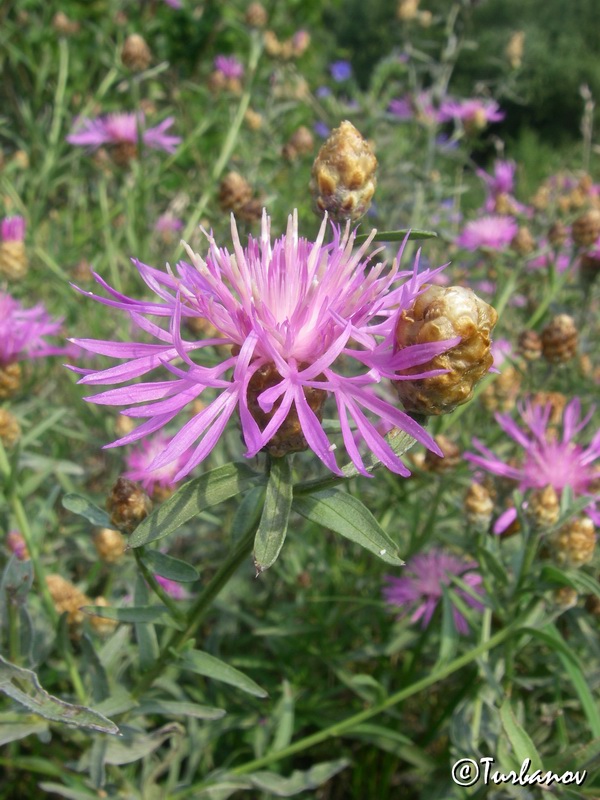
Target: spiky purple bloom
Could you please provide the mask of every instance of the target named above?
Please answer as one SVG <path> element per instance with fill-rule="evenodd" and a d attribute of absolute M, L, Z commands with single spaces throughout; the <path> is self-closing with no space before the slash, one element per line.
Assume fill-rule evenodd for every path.
<path fill-rule="evenodd" d="M 477 169 L 477 174 L 483 181 L 487 190 L 487 196 L 483 208 L 488 213 L 493 213 L 496 209 L 497 200 L 500 196 L 504 197 L 510 208 L 515 212 L 530 215 L 530 209 L 526 206 L 517 201 L 513 195 L 515 183 L 516 162 L 509 160 L 496 160 L 494 164 L 494 170 L 493 174 L 489 174 L 482 169 Z"/>
<path fill-rule="evenodd" d="M 154 225 L 154 229 L 159 233 L 167 234 L 176 233 L 182 230 L 184 226 L 184 224 L 182 220 L 174 216 L 171 213 L 167 212 L 158 217 Z"/>
<path fill-rule="evenodd" d="M 22 360 L 64 354 L 66 348 L 56 348 L 47 343 L 44 337 L 59 334 L 61 328 L 62 320 L 53 320 L 41 303 L 27 309 L 22 306 L 20 302 L 5 293 L 0 292 L 0 367 Z"/>
<path fill-rule="evenodd" d="M 212 235 L 204 231 L 210 248 L 205 259 L 185 246 L 191 263 L 180 261 L 175 272 L 163 272 L 134 260 L 140 275 L 159 300 L 138 300 L 124 296 L 95 276 L 110 297 L 104 298 L 85 292 L 106 305 L 127 311 L 133 323 L 158 343 L 74 340 L 86 350 L 126 361 L 103 371 L 72 368 L 84 375 L 80 382 L 92 386 L 127 383 L 163 367 L 170 373 L 170 380 L 152 380 L 106 391 L 87 400 L 106 405 L 139 405 L 121 413 L 134 418 L 148 418 L 136 430 L 108 446 L 128 445 L 164 427 L 208 388 L 217 395 L 178 431 L 150 467 L 158 469 L 178 459 L 190 447 L 191 455 L 175 476 L 176 481 L 186 475 L 212 451 L 231 416 L 238 410 L 247 457 L 255 456 L 273 438 L 290 413 L 295 413 L 307 444 L 331 471 L 340 474 L 331 443 L 306 399 L 305 390 L 318 389 L 335 397 L 344 444 L 348 455 L 361 473 L 368 474 L 355 444 L 350 425 L 353 421 L 362 440 L 388 468 L 402 475 L 410 474 L 368 417 L 399 427 L 437 453 L 439 449 L 429 434 L 409 416 L 380 395 L 383 379 L 412 379 L 416 376 L 398 376 L 398 371 L 423 364 L 460 340 L 413 345 L 394 353 L 394 331 L 398 315 L 411 304 L 438 270 L 418 271 L 418 257 L 412 271 L 398 271 L 403 247 L 389 270 L 385 262 L 373 265 L 366 253 L 375 232 L 353 253 L 355 233 L 332 226 L 333 240 L 325 245 L 326 218 L 314 243 L 298 236 L 297 214 L 290 215 L 285 235 L 271 243 L 270 219 L 264 213 L 260 238 L 249 236 L 246 248 L 242 248 L 233 216 L 231 226 L 233 253 L 218 246 Z M 261 369 L 281 379 L 255 397 L 262 412 L 273 416 L 261 431 L 247 402 L 250 380 Z M 195 317 L 206 320 L 220 333 L 216 338 L 183 341 L 182 320 Z M 218 363 L 203 367 L 190 358 L 197 351 L 216 346 L 232 346 L 231 354 Z M 338 373 L 340 355 L 355 367 L 351 378 Z M 145 316 L 166 318 L 166 330 Z"/>
<path fill-rule="evenodd" d="M 384 598 L 390 605 L 400 607 L 403 611 L 401 616 L 411 612 L 411 622 L 421 621 L 422 628 L 426 628 L 443 596 L 444 587 L 451 586 L 453 577 L 458 577 L 478 594 L 483 595 L 481 576 L 475 570 L 477 565 L 473 562 L 467 562 L 438 549 L 432 549 L 427 553 L 417 555 L 408 562 L 403 577 L 385 576 L 387 585 L 383 591 Z M 454 585 L 451 590 L 471 607 L 481 611 L 485 607 L 482 603 L 460 587 Z M 469 629 L 467 621 L 461 612 L 453 605 L 452 612 L 455 627 L 460 634 L 467 634 Z"/>
<path fill-rule="evenodd" d="M 138 125 L 140 130 L 143 143 L 149 148 L 163 150 L 169 153 L 173 153 L 181 141 L 181 137 L 169 135 L 165 132 L 173 125 L 174 117 L 169 117 L 153 128 L 145 128 L 145 116 L 141 113 L 113 113 L 92 119 L 86 118 L 77 120 L 75 124 L 75 131 L 66 138 L 70 144 L 96 149 L 104 145 L 116 145 L 124 143 L 137 144 L 138 140 Z"/>
<path fill-rule="evenodd" d="M 181 468 L 190 454 L 185 451 L 174 461 L 158 469 L 152 469 L 151 465 L 164 450 L 169 442 L 168 436 L 163 432 L 159 432 L 155 436 L 142 440 L 138 447 L 129 452 L 125 458 L 128 471 L 123 474 L 126 478 L 140 483 L 144 490 L 151 496 L 154 491 L 155 487 L 168 488 L 175 484 L 175 476 Z"/>
<path fill-rule="evenodd" d="M 217 55 L 214 60 L 214 66 L 217 71 L 221 73 L 224 77 L 232 79 L 241 79 L 244 74 L 244 68 L 241 62 L 233 56 Z"/>
<path fill-rule="evenodd" d="M 528 430 L 521 428 L 508 415 L 496 414 L 496 419 L 502 430 L 523 449 L 520 464 L 514 465 L 498 457 L 475 437 L 472 442 L 479 453 L 465 453 L 465 459 L 498 476 L 515 481 L 520 491 L 544 488 L 550 484 L 560 496 L 565 488 L 569 487 L 575 496 L 590 496 L 591 503 L 585 511 L 596 524 L 600 524 L 600 514 L 593 499 L 595 482 L 600 478 L 600 465 L 594 466 L 600 458 L 600 431 L 596 431 L 588 447 L 578 444 L 575 440 L 591 419 L 594 408 L 582 419 L 580 399 L 574 398 L 564 409 L 562 420 L 562 438 L 558 437 L 549 424 L 552 411 L 552 404 L 538 405 L 528 401 L 519 407 L 520 415 Z M 517 517 L 517 509 L 510 509 L 495 526 L 495 533 L 502 533 Z"/>
<path fill-rule="evenodd" d="M 333 80 L 337 82 L 343 82 L 350 79 L 352 75 L 352 67 L 349 61 L 345 60 L 339 60 L 330 64 L 329 69 Z"/>
<path fill-rule="evenodd" d="M 18 215 L 14 215 L 3 219 L 0 225 L 0 239 L 5 242 L 14 241 L 24 241 L 26 224 L 24 218 Z"/>
<path fill-rule="evenodd" d="M 461 121 L 464 125 L 470 123 L 475 123 L 475 126 L 480 128 L 490 123 L 503 120 L 505 115 L 500 109 L 497 101 L 475 98 L 470 99 L 456 100 L 448 99 L 443 101 L 440 107 L 438 116 L 439 122 L 456 121 Z"/>
<path fill-rule="evenodd" d="M 468 222 L 456 240 L 457 246 L 473 251 L 482 248 L 493 250 L 501 250 L 508 246 L 517 233 L 519 224 L 510 216 L 488 215 Z"/>

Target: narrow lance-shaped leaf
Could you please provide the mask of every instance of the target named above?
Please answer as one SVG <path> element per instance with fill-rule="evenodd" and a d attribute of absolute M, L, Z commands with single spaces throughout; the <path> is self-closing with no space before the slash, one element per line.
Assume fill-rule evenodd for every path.
<path fill-rule="evenodd" d="M 509 700 L 505 700 L 500 709 L 500 718 L 505 732 L 511 744 L 514 753 L 518 761 L 522 763 L 527 759 L 531 759 L 531 767 L 533 771 L 543 769 L 542 761 L 533 742 L 527 733 L 518 721 L 511 707 Z"/>
<path fill-rule="evenodd" d="M 373 553 L 387 563 L 400 566 L 404 563 L 398 554 L 396 545 L 361 501 L 339 488 L 320 491 L 310 495 L 294 498 L 293 508 L 304 517 L 349 539 Z"/>
<path fill-rule="evenodd" d="M 378 241 L 389 242 L 402 241 L 407 237 L 412 240 L 417 240 L 433 238 L 437 238 L 436 231 L 416 229 L 399 229 L 392 231 L 378 231 L 371 241 Z M 360 234 L 356 236 L 355 243 L 359 244 L 367 240 L 369 234 Z"/>
<path fill-rule="evenodd" d="M 185 484 L 141 523 L 128 540 L 129 547 L 135 548 L 163 538 L 206 509 L 265 481 L 265 477 L 256 473 L 244 464 L 232 463 L 215 469 Z"/>
<path fill-rule="evenodd" d="M 193 582 L 199 579 L 199 575 L 196 569 L 191 565 L 183 561 L 161 553 L 155 550 L 147 550 L 143 556 L 143 560 L 150 570 L 161 577 L 179 582 Z"/>
<path fill-rule="evenodd" d="M 202 651 L 193 650 L 185 653 L 179 663 L 182 668 L 207 677 L 224 682 L 259 698 L 265 698 L 269 694 L 250 678 L 240 671 L 211 655 Z"/>
<path fill-rule="evenodd" d="M 81 728 L 86 728 L 112 734 L 120 733 L 118 727 L 104 716 L 93 710 L 83 706 L 67 703 L 51 695 L 42 688 L 36 674 L 32 671 L 12 664 L 6 661 L 0 656 L 0 691 L 23 705 L 31 711 L 46 719 Z"/>
<path fill-rule="evenodd" d="M 261 519 L 256 535 L 254 545 L 254 562 L 258 573 L 262 572 L 272 566 L 280 552 L 286 536 L 289 516 L 292 504 L 293 490 L 291 461 L 289 457 L 273 458 L 270 472 Z"/>
<path fill-rule="evenodd" d="M 114 528 L 109 516 L 106 512 L 81 495 L 71 493 L 63 496 L 62 501 L 63 507 L 76 514 L 83 517 L 96 526 L 101 527 Z"/>

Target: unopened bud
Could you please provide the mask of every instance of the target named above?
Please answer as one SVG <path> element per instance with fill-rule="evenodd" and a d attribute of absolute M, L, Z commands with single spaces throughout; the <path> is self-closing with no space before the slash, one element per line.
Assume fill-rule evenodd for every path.
<path fill-rule="evenodd" d="M 0 407 L 0 440 L 5 447 L 11 448 L 19 441 L 21 434 L 21 429 L 17 419 L 13 414 L 6 409 Z"/>
<path fill-rule="evenodd" d="M 257 423 L 260 429 L 264 430 L 280 405 L 280 399 L 275 403 L 271 411 L 267 412 L 263 411 L 258 402 L 259 395 L 267 389 L 280 383 L 281 377 L 274 364 L 266 364 L 258 369 L 249 381 L 247 393 L 248 407 L 250 414 Z M 289 410 L 286 418 L 276 433 L 269 441 L 264 449 L 272 456 L 280 457 L 289 453 L 303 451 L 308 448 L 308 444 L 304 436 L 295 406 Z M 310 408 L 320 423 L 327 392 L 310 387 L 304 387 L 304 394 Z"/>
<path fill-rule="evenodd" d="M 121 59 L 125 67 L 134 72 L 140 72 L 145 70 L 150 66 L 152 59 L 152 55 L 149 47 L 144 38 L 140 34 L 129 34 L 125 41 L 121 53 Z"/>
<path fill-rule="evenodd" d="M 493 362 L 491 350 L 491 332 L 497 321 L 497 312 L 468 288 L 431 286 L 414 301 L 412 306 L 401 313 L 396 327 L 395 342 L 397 351 L 414 344 L 444 341 L 459 336 L 461 342 L 423 365 L 404 371 L 404 376 L 431 370 L 448 370 L 445 374 L 417 380 L 400 380 L 393 382 L 399 397 L 406 411 L 429 415 L 447 414 L 471 398 L 476 384 L 487 373 Z"/>
<path fill-rule="evenodd" d="M 524 330 L 520 335 L 518 341 L 518 352 L 526 361 L 534 361 L 540 358 L 542 354 L 542 343 L 541 338 L 537 332 L 532 330 Z"/>
<path fill-rule="evenodd" d="M 99 616 L 97 615 L 90 615 L 89 620 L 91 625 L 95 632 L 102 636 L 106 636 L 113 632 L 118 624 L 117 620 Z M 101 607 L 109 607 L 109 603 L 106 598 L 102 596 L 97 596 L 94 601 L 94 605 Z"/>
<path fill-rule="evenodd" d="M 69 626 L 73 627 L 81 624 L 86 616 L 80 609 L 84 606 L 88 605 L 92 602 L 88 597 L 69 581 L 65 579 L 59 574 L 50 574 L 46 576 L 46 582 L 56 610 L 60 614 L 66 613 Z"/>
<path fill-rule="evenodd" d="M 244 118 L 249 128 L 254 131 L 259 130 L 262 126 L 263 122 L 263 118 L 261 114 L 257 112 L 250 108 L 249 107 L 245 113 Z"/>
<path fill-rule="evenodd" d="M 600 617 L 600 596 L 593 594 L 591 594 L 586 597 L 585 606 L 585 610 L 590 614 L 597 617 Z"/>
<path fill-rule="evenodd" d="M 545 210 L 548 206 L 550 201 L 550 188 L 545 185 L 541 185 L 537 190 L 531 200 L 531 203 L 536 210 L 541 211 Z"/>
<path fill-rule="evenodd" d="M 418 15 L 418 8 L 420 0 L 400 0 L 397 9 L 397 17 L 400 21 L 407 22 L 415 19 Z"/>
<path fill-rule="evenodd" d="M 27 561 L 30 557 L 28 549 L 24 538 L 20 532 L 16 530 L 8 531 L 6 542 L 9 549 L 19 561 Z"/>
<path fill-rule="evenodd" d="M 282 54 L 282 45 L 275 33 L 271 29 L 264 32 L 263 41 L 266 54 L 273 58 L 279 58 Z"/>
<path fill-rule="evenodd" d="M 491 495 L 487 488 L 481 484 L 473 482 L 470 486 L 464 501 L 464 509 L 467 520 L 475 529 L 483 531 L 488 529 L 491 521 L 494 505 Z"/>
<path fill-rule="evenodd" d="M 493 382 L 481 393 L 481 402 L 488 411 L 498 411 L 507 412 L 514 409 L 521 385 L 521 373 L 511 364 L 503 367 L 501 373 L 494 378 Z"/>
<path fill-rule="evenodd" d="M 542 344 L 542 352 L 545 359 L 551 363 L 564 363 L 570 361 L 575 355 L 577 351 L 578 339 L 578 332 L 573 318 L 566 314 L 560 314 L 553 318 L 550 322 L 544 329 L 541 336 Z"/>
<path fill-rule="evenodd" d="M 246 8 L 245 21 L 248 26 L 256 28 L 264 28 L 268 21 L 268 17 L 267 12 L 264 7 L 260 2 L 253 2 Z"/>
<path fill-rule="evenodd" d="M 511 36 L 505 50 L 505 55 L 509 64 L 512 69 L 517 69 L 521 67 L 524 49 L 525 35 L 524 31 L 516 31 Z"/>
<path fill-rule="evenodd" d="M 219 192 L 219 201 L 221 208 L 225 211 L 231 211 L 236 213 L 252 199 L 253 193 L 252 188 L 246 179 L 237 172 L 233 171 L 227 174 L 221 182 Z"/>
<path fill-rule="evenodd" d="M 21 376 L 22 374 L 20 364 L 13 362 L 5 365 L 0 364 L 0 399 L 5 399 L 10 397 L 17 393 L 21 385 Z"/>
<path fill-rule="evenodd" d="M 93 541 L 96 551 L 101 560 L 110 564 L 118 562 L 123 557 L 125 550 L 125 541 L 123 536 L 119 531 L 108 528 L 101 528 L 95 533 Z"/>
<path fill-rule="evenodd" d="M 578 593 L 574 588 L 567 586 L 562 586 L 553 592 L 553 598 L 556 605 L 566 610 L 575 606 L 578 600 Z"/>
<path fill-rule="evenodd" d="M 349 121 L 343 121 L 339 128 L 334 129 L 320 149 L 312 167 L 310 188 L 316 213 L 322 216 L 326 211 L 333 221 L 340 223 L 350 220 L 354 223 L 369 210 L 376 186 L 376 173 L 377 160 L 370 145 Z"/>
<path fill-rule="evenodd" d="M 594 244 L 600 236 L 600 210 L 593 208 L 588 211 L 573 221 L 571 230 L 573 241 L 578 245 L 584 247 Z"/>
<path fill-rule="evenodd" d="M 570 521 L 561 527 L 559 531 L 552 537 L 551 544 L 554 556 L 558 564 L 576 568 L 588 563 L 592 560 L 594 554 L 596 539 L 594 524 L 588 517 L 584 516 Z"/>
<path fill-rule="evenodd" d="M 436 444 L 442 449 L 443 456 L 441 457 L 427 449 L 424 460 L 424 468 L 432 472 L 440 473 L 446 473 L 455 469 L 461 463 L 461 451 L 457 444 L 444 435 L 439 435 L 435 437 Z"/>
<path fill-rule="evenodd" d="M 113 525 L 124 533 L 132 533 L 139 524 L 150 512 L 152 505 L 150 498 L 137 484 L 123 477 L 119 477 L 106 501 L 106 507 Z"/>
<path fill-rule="evenodd" d="M 560 221 L 556 221 L 551 226 L 548 232 L 548 240 L 553 247 L 557 248 L 563 245 L 567 240 L 569 233 L 567 227 Z"/>
<path fill-rule="evenodd" d="M 312 152 L 314 148 L 314 137 L 310 130 L 305 126 L 300 126 L 292 135 L 288 141 L 284 146 L 283 150 L 283 154 L 286 159 L 293 161 L 296 157 L 308 154 Z"/>
<path fill-rule="evenodd" d="M 547 530 L 555 525 L 559 518 L 560 512 L 560 507 L 559 498 L 556 491 L 551 484 L 544 488 L 533 491 L 530 496 L 527 509 L 527 514 L 533 526 L 537 530 L 542 531 Z"/>
<path fill-rule="evenodd" d="M 535 241 L 528 227 L 526 226 L 520 226 L 517 231 L 517 233 L 511 243 L 511 248 L 521 255 L 529 255 L 535 248 Z"/>
<path fill-rule="evenodd" d="M 52 26 L 59 35 L 66 36 L 70 36 L 76 34 L 80 29 L 80 23 L 69 19 L 65 13 L 59 10 L 54 16 L 52 20 Z"/>

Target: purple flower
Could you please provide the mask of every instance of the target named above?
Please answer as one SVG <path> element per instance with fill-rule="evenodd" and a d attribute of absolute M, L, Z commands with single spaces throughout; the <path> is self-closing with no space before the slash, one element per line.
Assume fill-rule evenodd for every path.
<path fill-rule="evenodd" d="M 388 106 L 388 111 L 400 120 L 408 120 L 413 118 L 414 114 L 412 102 L 409 96 L 401 98 L 392 99 Z"/>
<path fill-rule="evenodd" d="M 315 96 L 320 99 L 323 99 L 331 96 L 332 92 L 330 88 L 326 86 L 319 86 L 315 92 Z"/>
<path fill-rule="evenodd" d="M 121 364 L 101 371 L 70 367 L 84 375 L 80 382 L 92 386 L 128 383 L 163 367 L 172 379 L 152 380 L 107 390 L 87 400 L 106 405 L 138 405 L 121 413 L 148 420 L 109 447 L 132 443 L 163 428 L 207 389 L 212 396 L 205 408 L 184 424 L 149 467 L 156 470 L 180 458 L 191 447 L 191 455 L 173 478 L 182 479 L 213 450 L 233 412 L 238 411 L 248 458 L 265 448 L 291 414 L 295 414 L 306 443 L 332 472 L 340 474 L 334 454 L 335 445 L 330 442 L 305 394 L 315 391 L 335 397 L 346 452 L 361 473 L 368 474 L 352 438 L 351 421 L 370 450 L 390 469 L 404 476 L 410 473 L 373 425 L 380 419 L 404 430 L 439 454 L 439 449 L 429 434 L 409 416 L 380 395 L 382 380 L 403 378 L 396 373 L 424 363 L 457 343 L 457 339 L 411 346 L 394 353 L 394 331 L 399 314 L 412 303 L 438 270 L 418 272 L 418 258 L 410 272 L 398 272 L 403 246 L 391 267 L 365 258 L 372 236 L 353 253 L 355 233 L 332 226 L 333 241 L 323 243 L 328 226 L 325 218 L 315 242 L 299 237 L 296 212 L 289 217 L 286 234 L 271 243 L 270 219 L 264 213 L 260 238 L 249 237 L 244 249 L 232 216 L 233 254 L 218 245 L 212 235 L 204 231 L 209 247 L 205 259 L 185 246 L 190 260 L 165 273 L 134 260 L 141 277 L 158 299 L 138 300 L 124 296 L 95 276 L 110 297 L 90 296 L 106 305 L 126 311 L 135 325 L 156 339 L 157 343 L 74 340 L 86 350 L 124 360 Z M 204 319 L 218 331 L 219 336 L 191 341 L 182 340 L 182 320 L 192 317 Z M 231 354 L 202 366 L 191 356 L 218 345 L 231 347 Z M 338 356 L 355 366 L 351 378 L 339 373 Z M 164 329 L 145 316 L 166 318 Z M 269 415 L 262 429 L 255 419 Z"/>
<path fill-rule="evenodd" d="M 422 628 L 427 628 L 435 611 L 443 596 L 443 588 L 451 586 L 453 577 L 458 577 L 478 594 L 483 594 L 481 575 L 473 571 L 476 567 L 475 562 L 466 562 L 436 548 L 425 554 L 419 554 L 409 561 L 403 577 L 386 576 L 387 585 L 383 592 L 385 600 L 391 605 L 406 608 L 405 613 L 412 611 L 411 622 L 421 621 Z M 464 590 L 455 585 L 452 589 L 466 604 L 480 611 L 484 608 L 483 604 Z M 467 620 L 454 605 L 452 611 L 455 626 L 457 631 L 462 634 L 468 633 L 469 628 Z"/>
<path fill-rule="evenodd" d="M 329 127 L 324 123 L 319 121 L 314 124 L 314 128 L 315 132 L 318 135 L 323 138 L 327 138 L 331 131 Z"/>
<path fill-rule="evenodd" d="M 190 452 L 184 452 L 174 461 L 158 469 L 152 469 L 151 466 L 154 461 L 164 450 L 170 440 L 164 432 L 160 432 L 153 437 L 141 440 L 139 447 L 128 453 L 125 459 L 128 471 L 124 473 L 125 477 L 140 483 L 146 492 L 151 495 L 157 485 L 163 489 L 171 487 L 175 484 L 175 477 L 189 456 Z"/>
<path fill-rule="evenodd" d="M 179 0 L 164 0 L 165 3 L 171 7 L 175 9 L 179 9 L 183 8 L 183 3 Z"/>
<path fill-rule="evenodd" d="M 39 358 L 49 355 L 63 355 L 66 349 L 53 347 L 45 341 L 44 337 L 59 334 L 61 328 L 62 320 L 52 320 L 42 304 L 26 309 L 16 300 L 7 294 L 0 292 L 0 368 L 17 361 L 34 358 Z"/>
<path fill-rule="evenodd" d="M 159 233 L 166 234 L 176 233 L 183 229 L 184 224 L 182 220 L 173 216 L 171 213 L 167 212 L 158 217 L 153 228 Z"/>
<path fill-rule="evenodd" d="M 157 582 L 166 592 L 169 596 L 176 600 L 184 600 L 189 598 L 189 594 L 181 584 L 171 579 L 165 578 L 156 574 L 154 576 Z"/>
<path fill-rule="evenodd" d="M 163 150 L 170 153 L 174 152 L 181 141 L 180 137 L 165 134 L 166 130 L 170 128 L 174 121 L 174 117 L 169 117 L 153 128 L 145 128 L 145 119 L 142 113 L 115 113 L 92 119 L 85 118 L 77 120 L 75 127 L 76 131 L 67 137 L 67 141 L 71 144 L 96 149 L 104 145 L 116 145 L 126 143 L 136 145 L 138 141 L 138 124 L 141 131 L 141 137 L 144 144 L 150 148 Z"/>
<path fill-rule="evenodd" d="M 24 218 L 18 215 L 3 218 L 0 228 L 0 239 L 5 242 L 13 241 L 24 242 L 26 224 Z"/>
<path fill-rule="evenodd" d="M 468 132 L 472 132 L 476 130 L 481 130 L 490 123 L 503 120 L 505 116 L 504 112 L 500 111 L 499 106 L 494 100 L 475 99 L 455 100 L 450 99 L 441 103 L 438 118 L 440 122 L 455 121 L 460 121 Z"/>
<path fill-rule="evenodd" d="M 516 169 L 516 164 L 514 161 L 502 160 L 496 160 L 494 166 L 494 174 L 490 175 L 482 169 L 477 169 L 477 174 L 484 182 L 489 192 L 494 198 L 501 194 L 511 194 L 514 190 L 514 177 Z"/>
<path fill-rule="evenodd" d="M 350 62 L 345 60 L 339 60 L 330 64 L 329 69 L 333 80 L 337 82 L 343 82 L 349 80 L 352 75 L 352 68 Z"/>
<path fill-rule="evenodd" d="M 215 69 L 225 77 L 231 79 L 241 79 L 244 74 L 244 68 L 240 61 L 233 56 L 218 55 L 214 60 Z"/>
<path fill-rule="evenodd" d="M 492 250 L 501 250 L 509 244 L 517 233 L 518 229 L 518 224 L 512 217 L 496 215 L 488 215 L 476 220 L 468 222 L 456 240 L 457 246 L 473 251 L 483 247 Z"/>
<path fill-rule="evenodd" d="M 594 409 L 582 420 L 580 400 L 575 397 L 564 409 L 562 423 L 562 438 L 558 438 L 549 425 L 552 409 L 551 403 L 541 407 L 529 401 L 520 407 L 520 415 L 528 430 L 521 428 L 508 415 L 496 414 L 496 419 L 502 430 L 522 448 L 522 457 L 517 465 L 502 460 L 475 438 L 472 442 L 479 453 L 465 453 L 465 459 L 498 476 L 515 481 L 520 491 L 544 488 L 550 484 L 559 495 L 569 486 L 574 495 L 593 496 L 595 483 L 600 475 L 600 468 L 593 465 L 600 457 L 600 431 L 597 431 L 586 448 L 574 440 L 589 422 Z M 510 509 L 495 527 L 495 533 L 502 533 L 517 517 L 517 509 Z M 600 515 L 593 501 L 586 511 L 595 524 L 600 524 Z"/>

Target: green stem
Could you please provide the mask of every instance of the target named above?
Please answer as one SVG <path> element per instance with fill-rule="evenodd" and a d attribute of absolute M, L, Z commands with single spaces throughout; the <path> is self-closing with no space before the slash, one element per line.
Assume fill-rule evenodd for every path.
<path fill-rule="evenodd" d="M 480 734 L 483 704 L 483 698 L 480 692 L 475 699 L 473 710 L 473 716 L 471 726 L 471 744 L 475 752 L 478 748 L 478 743 Z M 483 614 L 480 640 L 482 644 L 489 641 L 491 630 L 492 610 L 489 608 L 485 608 Z M 487 663 L 489 659 L 489 650 L 481 656 L 481 661 Z"/>
<path fill-rule="evenodd" d="M 108 259 L 112 282 L 117 291 L 122 292 L 122 284 L 120 272 L 117 261 L 117 254 L 112 234 L 112 225 L 110 217 L 107 189 L 105 178 L 101 176 L 98 186 L 98 192 Z"/>
<path fill-rule="evenodd" d="M 556 281 L 551 281 L 551 285 L 543 300 L 539 304 L 526 325 L 532 330 L 543 317 L 552 302 L 561 291 L 569 278 L 571 270 L 571 264 Z"/>
<path fill-rule="evenodd" d="M 338 722 L 321 731 L 301 739 L 281 750 L 273 752 L 228 771 L 228 776 L 239 776 L 253 772 L 333 738 L 343 735 L 359 725 L 452 675 L 514 635 L 522 621 L 518 620 L 468 652 L 448 663 L 411 685 L 402 689 L 378 704 Z M 209 780 L 174 793 L 173 797 L 178 798 L 193 795 L 202 789 L 211 785 Z"/>
<path fill-rule="evenodd" d="M 150 588 L 158 598 L 167 608 L 170 614 L 176 621 L 181 622 L 185 621 L 187 615 L 178 606 L 156 579 L 154 575 L 148 568 L 143 559 L 144 547 L 132 550 L 138 566 L 143 576 Z"/>

